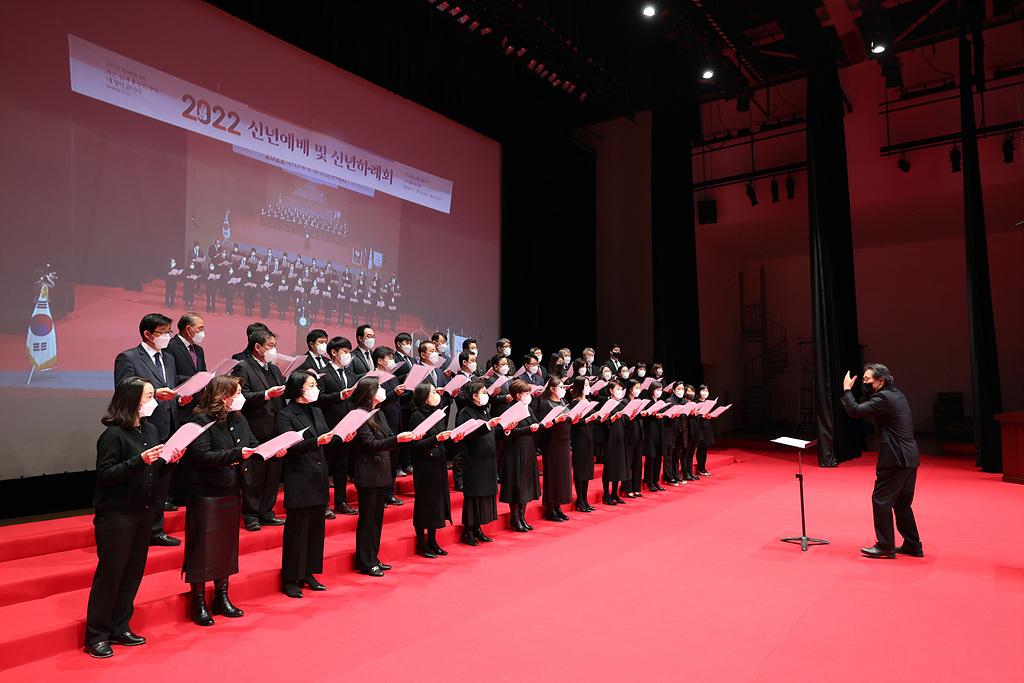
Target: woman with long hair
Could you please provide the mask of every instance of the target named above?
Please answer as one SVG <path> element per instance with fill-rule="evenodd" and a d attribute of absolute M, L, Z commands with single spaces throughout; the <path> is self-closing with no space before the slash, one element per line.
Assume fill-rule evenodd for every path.
<path fill-rule="evenodd" d="M 584 415 L 579 416 L 573 421 L 570 433 L 570 441 L 573 479 L 576 492 L 575 509 L 580 512 L 589 513 L 596 509 L 588 503 L 588 493 L 589 481 L 594 478 L 595 470 L 594 443 L 594 428 L 591 423 L 597 419 L 596 413 L 588 416 Z M 584 375 L 578 374 L 574 377 L 570 393 L 570 409 L 574 408 L 582 401 L 586 400 L 590 393 L 590 380 Z"/>
<path fill-rule="evenodd" d="M 435 530 L 444 528 L 445 521 L 452 522 L 451 502 L 444 443 L 450 435 L 445 426 L 447 420 L 443 418 L 428 430 L 424 436 L 412 445 L 413 457 L 413 477 L 415 493 L 415 503 L 413 513 L 413 523 L 417 536 L 417 554 L 429 558 L 448 554 L 437 543 Z M 412 392 L 412 411 L 408 425 L 410 430 L 415 430 L 422 422 L 439 409 L 441 395 L 430 382 L 420 382 Z"/>
<path fill-rule="evenodd" d="M 463 446 L 463 491 L 464 497 L 462 517 L 463 529 L 462 542 L 468 545 L 475 546 L 492 540 L 483 533 L 482 526 L 497 519 L 496 497 L 498 493 L 495 436 L 492 428 L 499 423 L 499 418 L 492 418 L 488 410 L 489 395 L 483 381 L 476 379 L 465 385 L 462 391 L 467 398 L 465 405 L 459 411 L 456 423 L 458 427 L 475 418 L 486 422 L 459 440 Z"/>
<path fill-rule="evenodd" d="M 622 411 L 627 402 L 625 398 L 625 388 L 618 380 L 612 379 L 607 386 L 611 399 L 619 403 L 605 418 L 602 424 L 602 432 L 604 447 L 604 466 L 602 476 L 604 492 L 602 498 L 603 503 L 609 505 L 623 504 L 624 502 L 618 495 L 618 484 L 627 480 L 630 475 L 629 467 L 626 458 L 625 424 L 620 421 L 623 416 Z"/>
<path fill-rule="evenodd" d="M 513 531 L 522 532 L 533 530 L 525 521 L 525 511 L 528 503 L 541 497 L 541 490 L 537 460 L 535 434 L 540 427 L 535 417 L 531 414 L 505 430 L 505 437 L 502 442 L 500 501 L 510 506 L 510 527 Z M 531 385 L 527 382 L 517 378 L 508 383 L 508 391 L 513 400 L 529 407 L 531 400 Z"/>
<path fill-rule="evenodd" d="M 569 517 L 562 511 L 561 506 L 572 502 L 572 474 L 570 448 L 570 437 L 571 425 L 564 414 L 567 404 L 564 399 L 566 390 L 560 376 L 552 374 L 539 401 L 535 415 L 539 419 L 543 419 L 557 407 L 563 411 L 543 433 L 540 438 L 544 476 L 544 481 L 542 501 L 546 508 L 545 519 L 558 522 L 568 521 Z"/>
<path fill-rule="evenodd" d="M 626 476 L 621 485 L 622 493 L 629 498 L 643 497 L 641 491 L 643 479 L 643 453 L 645 437 L 644 420 L 638 412 L 634 417 L 629 419 L 624 426 L 627 469 Z M 641 392 L 641 382 L 635 379 L 631 379 L 626 382 L 627 391 L 625 401 L 628 402 L 640 398 Z"/>

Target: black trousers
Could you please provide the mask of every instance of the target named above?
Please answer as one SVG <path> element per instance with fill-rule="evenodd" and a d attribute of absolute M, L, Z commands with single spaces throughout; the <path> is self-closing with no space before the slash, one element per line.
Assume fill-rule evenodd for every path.
<path fill-rule="evenodd" d="M 273 515 L 273 509 L 276 503 L 280 485 L 283 462 L 281 458 L 275 457 L 265 461 L 261 457 L 257 456 L 246 461 L 249 471 L 248 482 L 246 477 L 242 477 L 241 490 L 241 515 L 244 523 L 268 519 Z"/>
<path fill-rule="evenodd" d="M 679 441 L 675 441 L 670 447 L 665 450 L 665 454 L 663 458 L 663 476 L 665 481 L 671 481 L 678 480 L 682 478 L 680 469 L 683 446 Z"/>
<path fill-rule="evenodd" d="M 662 465 L 662 456 L 649 456 L 645 458 L 645 466 L 644 475 L 645 482 L 650 486 L 658 483 Z M 666 471 L 666 480 L 668 480 L 668 476 Z M 665 461 L 668 462 L 670 458 Z"/>
<path fill-rule="evenodd" d="M 282 578 L 286 581 L 299 581 L 310 574 L 319 574 L 323 572 L 323 562 L 325 527 L 324 511 L 323 506 L 299 508 L 288 508 L 283 533 L 282 560 Z"/>
<path fill-rule="evenodd" d="M 113 514 L 98 516 L 94 519 L 95 533 L 98 562 L 88 601 L 85 642 L 87 646 L 106 640 L 112 635 L 120 635 L 129 629 L 129 622 L 133 613 L 133 603 L 143 577 L 148 552 L 153 514 L 152 509 L 126 514 Z"/>
<path fill-rule="evenodd" d="M 621 485 L 622 489 L 628 492 L 641 492 L 643 480 L 643 448 L 644 444 L 643 440 L 638 440 L 627 452 L 627 460 L 630 470 L 630 475 Z"/>
<path fill-rule="evenodd" d="M 919 533 L 911 506 L 915 492 L 917 467 L 896 467 L 876 471 L 876 479 L 872 496 L 872 506 L 877 545 L 884 550 L 892 550 L 896 547 L 893 524 L 894 515 L 897 529 L 907 544 L 917 549 L 921 547 Z"/>
<path fill-rule="evenodd" d="M 334 509 L 337 510 L 341 504 L 347 502 L 347 485 L 349 478 L 349 456 L 352 449 L 348 443 L 340 446 L 328 446 L 330 457 L 330 473 L 333 479 L 334 497 Z"/>
<path fill-rule="evenodd" d="M 693 474 L 694 457 L 698 446 L 698 440 L 690 440 L 688 443 L 685 453 L 684 471 L 687 471 Z"/>
<path fill-rule="evenodd" d="M 453 484 L 455 488 L 462 489 L 464 484 L 463 479 L 463 470 L 462 455 L 463 449 L 461 444 L 455 444 L 455 451 L 452 457 Z"/>
<path fill-rule="evenodd" d="M 164 505 L 168 498 L 171 485 L 177 468 L 177 464 L 161 464 L 154 487 L 153 510 L 151 520 L 151 536 L 155 537 L 163 533 L 164 519 Z"/>
<path fill-rule="evenodd" d="M 388 487 L 357 487 L 359 511 L 356 534 L 355 569 L 360 571 L 369 569 L 379 564 L 378 554 L 380 546 L 380 540 L 383 522 L 385 500 L 388 496 Z"/>
<path fill-rule="evenodd" d="M 707 459 L 708 445 L 702 442 L 697 444 L 697 446 L 695 454 L 697 467 L 699 471 L 706 471 L 706 463 Z"/>

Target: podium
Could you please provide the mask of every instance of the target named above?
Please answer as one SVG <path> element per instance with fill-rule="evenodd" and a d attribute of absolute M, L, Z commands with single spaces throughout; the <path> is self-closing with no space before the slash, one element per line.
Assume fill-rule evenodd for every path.
<path fill-rule="evenodd" d="M 786 437 L 780 437 L 772 440 L 773 443 L 797 449 L 798 455 L 798 473 L 795 475 L 799 482 L 802 536 L 798 537 L 790 537 L 782 538 L 781 541 L 791 543 L 799 543 L 803 551 L 807 551 L 810 545 L 827 545 L 830 541 L 807 537 L 806 530 L 805 509 L 802 464 L 802 453 L 805 449 L 817 445 L 817 440 L 807 441 Z"/>
<path fill-rule="evenodd" d="M 1018 411 L 994 415 L 995 419 L 1000 422 L 1001 428 L 1002 457 L 1003 481 L 1013 483 L 1024 484 L 1024 411 Z"/>

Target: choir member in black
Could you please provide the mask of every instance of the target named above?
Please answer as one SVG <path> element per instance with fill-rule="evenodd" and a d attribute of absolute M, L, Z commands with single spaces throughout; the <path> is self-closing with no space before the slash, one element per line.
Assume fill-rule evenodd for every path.
<path fill-rule="evenodd" d="M 630 378 L 630 370 L 627 366 L 623 365 L 619 368 L 617 376 L 620 381 L 625 385 L 626 385 Z"/>
<path fill-rule="evenodd" d="M 546 378 L 556 377 L 560 379 L 567 378 L 570 364 L 564 362 L 560 353 L 555 353 L 550 356 L 548 361 Z"/>
<path fill-rule="evenodd" d="M 276 289 L 275 300 L 275 305 L 278 315 L 279 321 L 284 321 L 291 299 L 290 293 L 292 288 L 288 285 L 286 276 L 282 274 L 280 281 Z"/>
<path fill-rule="evenodd" d="M 542 366 L 536 356 L 529 354 L 523 357 L 523 365 L 527 369 L 519 376 L 530 384 L 536 386 L 545 386 L 546 382 Z"/>
<path fill-rule="evenodd" d="M 388 296 L 387 305 L 387 311 L 388 319 L 390 322 L 392 332 L 394 332 L 396 328 L 398 320 L 397 294 L 392 294 Z"/>
<path fill-rule="evenodd" d="M 696 461 L 697 475 L 707 477 L 711 476 L 706 467 L 707 454 L 709 445 L 714 445 L 714 438 L 711 418 L 706 415 L 696 419 L 696 423 L 699 428 L 699 440 L 695 451 Z M 698 393 L 700 401 L 708 400 L 709 392 L 707 385 L 701 384 L 698 389 Z"/>
<path fill-rule="evenodd" d="M 685 481 L 689 481 L 692 476 L 686 477 L 681 467 L 682 456 L 686 448 L 687 431 L 686 429 L 687 419 L 684 415 L 664 421 L 662 428 L 662 436 L 664 443 L 663 480 L 670 485 L 676 486 Z M 681 382 L 676 382 L 666 400 L 670 408 L 679 405 L 685 405 L 685 385 Z"/>
<path fill-rule="evenodd" d="M 351 351 L 351 343 L 346 337 L 334 337 L 327 343 L 327 355 L 330 360 L 322 378 L 323 388 L 318 404 L 330 426 L 335 425 L 345 417 L 352 407 L 350 398 L 356 386 L 357 380 L 350 368 L 352 358 Z M 334 490 L 334 506 L 331 512 L 335 514 L 354 515 L 358 512 L 347 503 L 347 487 L 351 449 L 351 443 L 333 443 L 326 448 Z M 331 514 L 325 514 L 327 518 L 332 518 Z"/>
<path fill-rule="evenodd" d="M 245 310 L 245 314 L 248 318 L 252 316 L 257 302 L 258 282 L 251 270 L 246 270 L 245 277 L 242 285 L 243 291 L 243 301 Z"/>
<path fill-rule="evenodd" d="M 94 524 L 98 562 L 88 602 L 84 650 L 94 658 L 112 657 L 111 644 L 140 645 L 147 641 L 130 630 L 129 622 L 133 612 L 133 603 L 144 573 L 154 514 L 156 483 L 163 447 L 159 442 L 156 428 L 146 420 L 157 406 L 153 385 L 142 378 L 134 376 L 120 380 L 101 423 L 107 427 L 97 441 L 96 483 L 93 499 L 95 510 Z"/>
<path fill-rule="evenodd" d="M 602 475 L 604 491 L 602 498 L 604 504 L 612 505 L 625 503 L 618 495 L 618 485 L 630 476 L 629 467 L 626 457 L 626 439 L 625 432 L 626 424 L 620 420 L 623 416 L 622 409 L 626 406 L 624 386 L 618 381 L 613 379 L 608 386 L 611 398 L 620 403 L 605 419 L 602 426 L 604 449 L 604 466 Z"/>
<path fill-rule="evenodd" d="M 545 519 L 559 522 L 568 521 L 569 517 L 562 511 L 561 506 L 572 502 L 572 475 L 570 445 L 570 437 L 571 425 L 564 414 L 560 414 L 540 436 L 544 477 L 543 497 L 542 501 L 546 508 Z M 562 380 L 553 373 L 562 372 L 561 357 L 555 356 L 558 360 L 557 367 L 552 363 L 552 371 L 545 389 L 538 402 L 535 412 L 537 419 L 542 420 L 557 407 L 564 411 L 567 405 L 564 399 L 566 390 Z"/>
<path fill-rule="evenodd" d="M 194 263 L 190 263 L 183 280 L 182 293 L 183 304 L 187 310 L 193 310 L 195 306 L 195 299 L 197 288 L 197 284 L 201 274 L 201 269 Z"/>
<path fill-rule="evenodd" d="M 504 382 L 498 390 L 491 397 L 489 402 L 491 415 L 498 418 L 514 403 L 514 399 L 510 396 L 509 391 L 510 382 Z M 507 357 L 495 355 L 489 362 L 489 367 L 494 367 L 494 374 L 489 378 L 483 379 L 489 389 L 499 378 L 509 376 L 511 366 Z M 499 461 L 500 459 L 500 445 L 499 447 Z"/>
<path fill-rule="evenodd" d="M 357 286 L 355 282 L 350 282 L 346 284 L 347 302 L 347 312 L 351 320 L 351 326 L 359 325 L 359 313 L 362 291 Z"/>
<path fill-rule="evenodd" d="M 183 272 L 182 268 L 178 266 L 176 259 L 170 259 L 170 265 L 169 270 L 165 279 L 165 295 L 164 306 L 168 309 L 173 309 L 175 305 L 176 294 L 177 290 L 177 282 L 181 279 Z"/>
<path fill-rule="evenodd" d="M 399 384 L 404 385 L 405 379 L 415 362 L 413 355 L 412 337 L 408 332 L 397 333 L 394 339 L 395 343 L 394 359 L 395 367 L 392 372 L 399 380 Z M 403 477 L 414 471 L 411 447 L 401 447 L 398 452 L 397 477 Z M 412 391 L 415 387 L 409 387 L 399 398 L 400 425 L 408 425 L 412 409 Z"/>
<path fill-rule="evenodd" d="M 208 272 L 205 281 L 206 305 L 206 312 L 216 312 L 216 297 L 219 290 L 219 283 L 221 279 L 221 275 L 217 271 L 217 265 L 211 261 L 208 266 Z"/>
<path fill-rule="evenodd" d="M 335 288 L 333 283 L 327 282 L 322 288 L 322 304 L 326 325 L 331 325 L 335 310 L 337 305 Z"/>
<path fill-rule="evenodd" d="M 303 440 L 289 448 L 283 460 L 284 504 L 287 513 L 283 537 L 282 558 L 282 592 L 292 598 L 303 598 L 301 584 L 315 591 L 327 590 L 313 575 L 323 573 L 323 554 L 325 531 L 324 510 L 329 501 L 329 473 L 324 447 L 340 439 L 331 432 L 321 410 L 313 404 L 320 398 L 316 377 L 308 372 L 296 370 L 287 378 L 284 396 L 291 402 L 276 415 L 277 434 L 302 431 Z"/>
<path fill-rule="evenodd" d="M 612 396 L 610 394 L 611 388 L 609 384 L 614 377 L 614 371 L 607 367 L 603 366 L 593 366 L 597 376 L 597 381 L 602 381 L 606 384 L 595 394 L 590 396 L 590 400 L 594 400 L 598 401 L 602 404 Z M 594 433 L 594 440 L 595 462 L 604 463 L 604 429 L 595 426 Z"/>
<path fill-rule="evenodd" d="M 662 363 L 653 363 L 650 367 L 651 376 L 656 380 L 660 382 L 664 385 L 665 384 L 664 375 L 664 369 Z"/>
<path fill-rule="evenodd" d="M 475 547 L 480 541 L 488 542 L 492 540 L 483 533 L 481 526 L 497 519 L 496 497 L 498 492 L 495 436 L 492 429 L 500 420 L 491 417 L 488 411 L 489 396 L 485 384 L 480 380 L 472 380 L 463 389 L 468 399 L 467 403 L 458 413 L 456 424 L 459 426 L 473 419 L 485 420 L 484 424 L 460 440 L 463 448 L 463 475 L 464 497 L 462 520 L 464 527 L 461 541 Z"/>
<path fill-rule="evenodd" d="M 208 626 L 214 623 L 211 613 L 234 618 L 243 616 L 243 611 L 233 606 L 228 597 L 228 577 L 238 572 L 240 497 L 239 463 L 250 456 L 259 444 L 240 411 L 244 403 L 240 380 L 232 376 L 217 376 L 212 379 L 194 409 L 196 422 L 203 425 L 214 423 L 188 446 L 187 455 L 195 464 L 188 487 L 188 503 L 186 508 L 184 561 L 182 571 L 191 588 L 191 618 L 197 625 Z M 214 581 L 215 598 L 208 611 L 204 584 L 208 581 Z"/>
<path fill-rule="evenodd" d="M 645 437 L 643 443 L 644 473 L 644 479 L 649 491 L 654 492 L 665 490 L 659 483 L 665 449 L 665 440 L 664 433 L 670 424 L 661 417 L 662 408 L 654 412 L 645 409 Z M 652 405 L 662 399 L 663 389 L 661 383 L 656 381 L 650 384 L 647 391 L 642 394 L 643 398 L 650 400 Z"/>
<path fill-rule="evenodd" d="M 308 322 L 312 324 L 316 323 L 323 301 L 323 296 L 318 282 L 314 279 L 310 286 L 309 295 Z"/>
<path fill-rule="evenodd" d="M 644 420 L 638 413 L 634 418 L 627 421 L 624 426 L 627 470 L 626 476 L 621 485 L 622 493 L 629 498 L 643 497 L 641 491 L 643 479 L 643 453 L 645 437 Z M 640 384 L 636 379 L 627 381 L 627 402 L 639 398 L 641 393 Z"/>
<path fill-rule="evenodd" d="M 510 526 L 513 531 L 524 532 L 534 529 L 525 521 L 525 512 L 528 503 L 541 498 L 541 490 L 537 460 L 535 435 L 540 428 L 540 424 L 532 412 L 527 417 L 505 429 L 505 438 L 501 440 L 501 477 L 500 500 L 510 506 Z M 513 402 L 520 402 L 528 407 L 531 402 L 530 385 L 523 380 L 517 378 L 508 383 L 509 395 Z"/>
<path fill-rule="evenodd" d="M 645 379 L 647 375 L 647 364 L 641 361 L 636 364 L 634 370 L 635 377 L 641 381 Z"/>
<path fill-rule="evenodd" d="M 241 273 L 233 267 L 230 267 L 226 276 L 226 280 L 223 286 L 223 295 L 225 299 L 225 312 L 229 315 L 233 315 L 235 298 L 241 293 L 242 280 Z"/>
<path fill-rule="evenodd" d="M 394 434 L 383 416 L 379 413 L 374 415 L 358 428 L 353 441 L 352 454 L 354 461 L 353 481 L 357 490 L 359 506 L 359 516 L 356 533 L 355 568 L 361 573 L 378 577 L 391 567 L 381 562 L 378 556 L 385 504 L 389 489 L 393 482 L 391 460 L 396 454 L 397 444 L 413 440 L 411 433 Z M 360 379 L 351 398 L 354 407 L 368 412 L 379 406 L 388 397 L 375 376 Z"/>
<path fill-rule="evenodd" d="M 275 288 L 269 273 L 265 273 L 262 280 L 259 285 L 259 293 L 260 317 L 265 319 L 269 317 L 271 304 L 274 294 Z"/>
<path fill-rule="evenodd" d="M 588 501 L 589 481 L 594 478 L 595 470 L 594 447 L 594 427 L 591 423 L 597 419 L 596 412 L 592 409 L 589 415 L 579 416 L 573 421 L 570 433 L 570 439 L 573 479 L 577 496 L 575 506 L 576 511 L 587 513 L 595 511 Z M 577 374 L 573 380 L 570 393 L 571 402 L 569 407 L 573 410 L 582 400 L 587 400 L 590 395 L 590 381 L 585 375 Z"/>
<path fill-rule="evenodd" d="M 687 416 L 687 445 L 686 456 L 684 466 L 684 472 L 690 473 L 690 480 L 692 481 L 701 479 L 694 472 L 694 460 L 703 429 L 702 421 L 699 416 Z M 689 403 L 696 400 L 695 388 L 691 385 L 687 384 L 685 387 L 685 397 Z"/>
<path fill-rule="evenodd" d="M 414 460 L 413 477 L 416 496 L 413 514 L 413 523 L 417 536 L 417 554 L 429 558 L 447 554 L 437 543 L 435 530 L 444 528 L 445 521 L 452 523 L 451 503 L 444 443 L 450 435 L 446 427 L 446 419 L 442 418 L 440 422 L 433 425 L 422 438 L 413 442 L 411 448 Z M 436 410 L 440 410 L 441 396 L 435 387 L 427 382 L 420 382 L 412 392 L 412 410 L 407 427 L 413 431 Z"/>
<path fill-rule="evenodd" d="M 199 314 L 191 311 L 182 315 L 177 322 L 178 335 L 171 339 L 163 354 L 173 356 L 176 376 L 175 384 L 180 385 L 199 372 L 207 371 L 205 352 L 201 344 L 205 339 L 205 322 Z M 165 509 L 174 510 L 179 505 L 184 505 L 188 487 L 194 467 L 191 455 L 187 452 L 175 469 L 171 485 L 169 498 L 171 502 Z M 178 405 L 178 425 L 193 421 L 193 404 Z"/>

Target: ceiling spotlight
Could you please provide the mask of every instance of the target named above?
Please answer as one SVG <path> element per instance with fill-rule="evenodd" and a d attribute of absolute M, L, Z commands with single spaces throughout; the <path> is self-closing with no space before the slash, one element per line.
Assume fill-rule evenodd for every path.
<path fill-rule="evenodd" d="M 777 179 L 773 176 L 770 187 L 771 191 L 772 199 L 772 203 L 780 203 L 780 188 Z"/>
<path fill-rule="evenodd" d="M 958 145 L 955 142 L 949 153 L 949 160 L 951 164 L 951 172 L 958 173 L 962 171 L 961 161 L 962 157 L 961 151 Z"/>
<path fill-rule="evenodd" d="M 795 180 L 792 175 L 789 175 L 786 180 L 785 184 L 787 197 L 788 200 L 791 200 L 795 198 L 795 187 L 796 185 Z"/>
<path fill-rule="evenodd" d="M 467 28 L 470 32 L 474 31 L 480 26 L 479 22 L 474 20 Z"/>
<path fill-rule="evenodd" d="M 870 40 L 870 51 L 874 54 L 881 54 L 885 52 L 887 48 L 887 46 L 885 42 L 880 36 L 876 36 Z"/>
<path fill-rule="evenodd" d="M 643 10 L 643 15 L 647 17 L 654 17 L 656 13 L 656 8 L 652 5 L 646 5 Z"/>
<path fill-rule="evenodd" d="M 908 156 L 904 152 L 900 157 L 897 163 L 898 168 L 905 173 L 909 173 L 911 167 L 911 163 Z"/>
<path fill-rule="evenodd" d="M 750 181 L 746 186 L 746 193 L 751 203 L 751 206 L 757 206 L 759 202 L 757 200 L 755 187 L 753 181 Z"/>
<path fill-rule="evenodd" d="M 1004 159 L 1004 163 L 1009 164 L 1014 162 L 1014 151 L 1016 147 L 1012 133 L 1008 133 L 1002 144 L 1002 151 Z"/>
<path fill-rule="evenodd" d="M 710 65 L 703 68 L 702 77 L 705 80 L 710 80 L 714 78 L 715 74 L 713 69 Z"/>

